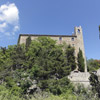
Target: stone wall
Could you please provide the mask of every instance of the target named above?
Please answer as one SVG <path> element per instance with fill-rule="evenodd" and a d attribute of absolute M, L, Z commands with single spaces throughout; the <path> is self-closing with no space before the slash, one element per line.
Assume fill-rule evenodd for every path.
<path fill-rule="evenodd" d="M 90 75 L 89 72 L 82 72 L 75 71 L 71 72 L 71 73 L 68 77 L 72 83 L 77 84 L 82 84 L 86 87 L 89 87 L 90 85 L 89 79 Z"/>

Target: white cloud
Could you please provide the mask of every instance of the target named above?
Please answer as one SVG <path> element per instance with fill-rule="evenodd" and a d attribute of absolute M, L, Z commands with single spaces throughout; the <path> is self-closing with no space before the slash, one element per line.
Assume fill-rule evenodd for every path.
<path fill-rule="evenodd" d="M 15 26 L 13 31 L 16 32 L 18 29 L 19 31 L 19 26 Z"/>
<path fill-rule="evenodd" d="M 6 37 L 7 36 L 10 36 L 10 33 L 9 32 L 5 32 Z"/>
<path fill-rule="evenodd" d="M 4 31 L 7 26 L 8 25 L 4 22 L 5 23 L 0 24 L 0 32 L 4 32 Z"/>
<path fill-rule="evenodd" d="M 19 29 L 19 11 L 15 4 L 13 3 L 9 4 L 11 3 L 6 3 L 8 4 L 1 5 L 0 8 L 0 32 L 3 32 L 1 33 L 5 32 L 5 33 L 3 34 L 8 35 L 9 32 L 10 35 L 14 35 L 16 31 L 17 32 Z M 7 33 L 8 34 L 4 34 L 6 33 Z"/>

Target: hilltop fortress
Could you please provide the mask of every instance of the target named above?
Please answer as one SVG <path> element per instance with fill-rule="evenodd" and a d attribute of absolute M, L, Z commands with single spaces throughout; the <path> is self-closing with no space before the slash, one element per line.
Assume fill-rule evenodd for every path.
<path fill-rule="evenodd" d="M 69 76 L 69 78 L 72 82 L 77 83 L 82 83 L 86 85 L 89 85 L 89 80 L 88 79 L 90 75 L 87 71 L 86 59 L 85 54 L 84 45 L 83 38 L 83 34 L 81 26 L 78 27 L 75 27 L 74 30 L 74 34 L 70 35 L 44 35 L 30 34 L 20 34 L 19 37 L 18 42 L 19 44 L 23 44 L 24 43 L 25 44 L 26 43 L 26 39 L 30 36 L 32 41 L 33 40 L 34 40 L 39 37 L 43 36 L 50 37 L 52 39 L 57 41 L 57 44 L 62 44 L 64 42 L 69 45 L 69 44 L 73 47 L 75 48 L 75 55 L 77 59 L 77 55 L 78 53 L 80 48 L 82 50 L 84 59 L 85 67 L 85 72 L 72 72 Z"/>
<path fill-rule="evenodd" d="M 39 37 L 44 36 L 49 37 L 57 41 L 57 44 L 62 44 L 64 42 L 67 44 L 69 44 L 75 48 L 75 54 L 76 58 L 79 51 L 79 48 L 82 50 L 84 59 L 85 63 L 84 61 L 85 65 L 85 72 L 87 72 L 86 60 L 84 47 L 83 36 L 82 29 L 80 25 L 79 27 L 75 27 L 74 30 L 74 34 L 70 35 L 43 35 L 29 34 L 20 34 L 18 42 L 20 44 L 26 43 L 26 39 L 27 39 L 29 35 L 31 38 L 31 40 L 33 40 Z"/>

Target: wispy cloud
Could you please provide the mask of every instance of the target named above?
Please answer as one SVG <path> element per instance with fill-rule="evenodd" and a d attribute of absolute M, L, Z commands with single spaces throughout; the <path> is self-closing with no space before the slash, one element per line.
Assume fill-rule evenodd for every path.
<path fill-rule="evenodd" d="M 11 36 L 9 35 L 15 35 L 16 32 L 20 29 L 19 24 L 19 11 L 17 7 L 14 3 L 6 3 L 8 4 L 1 5 L 0 8 L 0 34 L 5 35 Z"/>

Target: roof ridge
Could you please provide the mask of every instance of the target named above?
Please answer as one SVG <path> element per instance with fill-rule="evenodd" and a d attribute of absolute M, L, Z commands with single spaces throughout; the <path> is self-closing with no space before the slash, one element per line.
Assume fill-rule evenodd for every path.
<path fill-rule="evenodd" d="M 61 34 L 58 35 L 54 34 L 56 35 L 52 34 L 20 34 L 20 36 L 54 36 L 58 37 L 56 36 L 68 37 L 77 37 L 75 34 L 71 35 L 59 35 Z"/>

